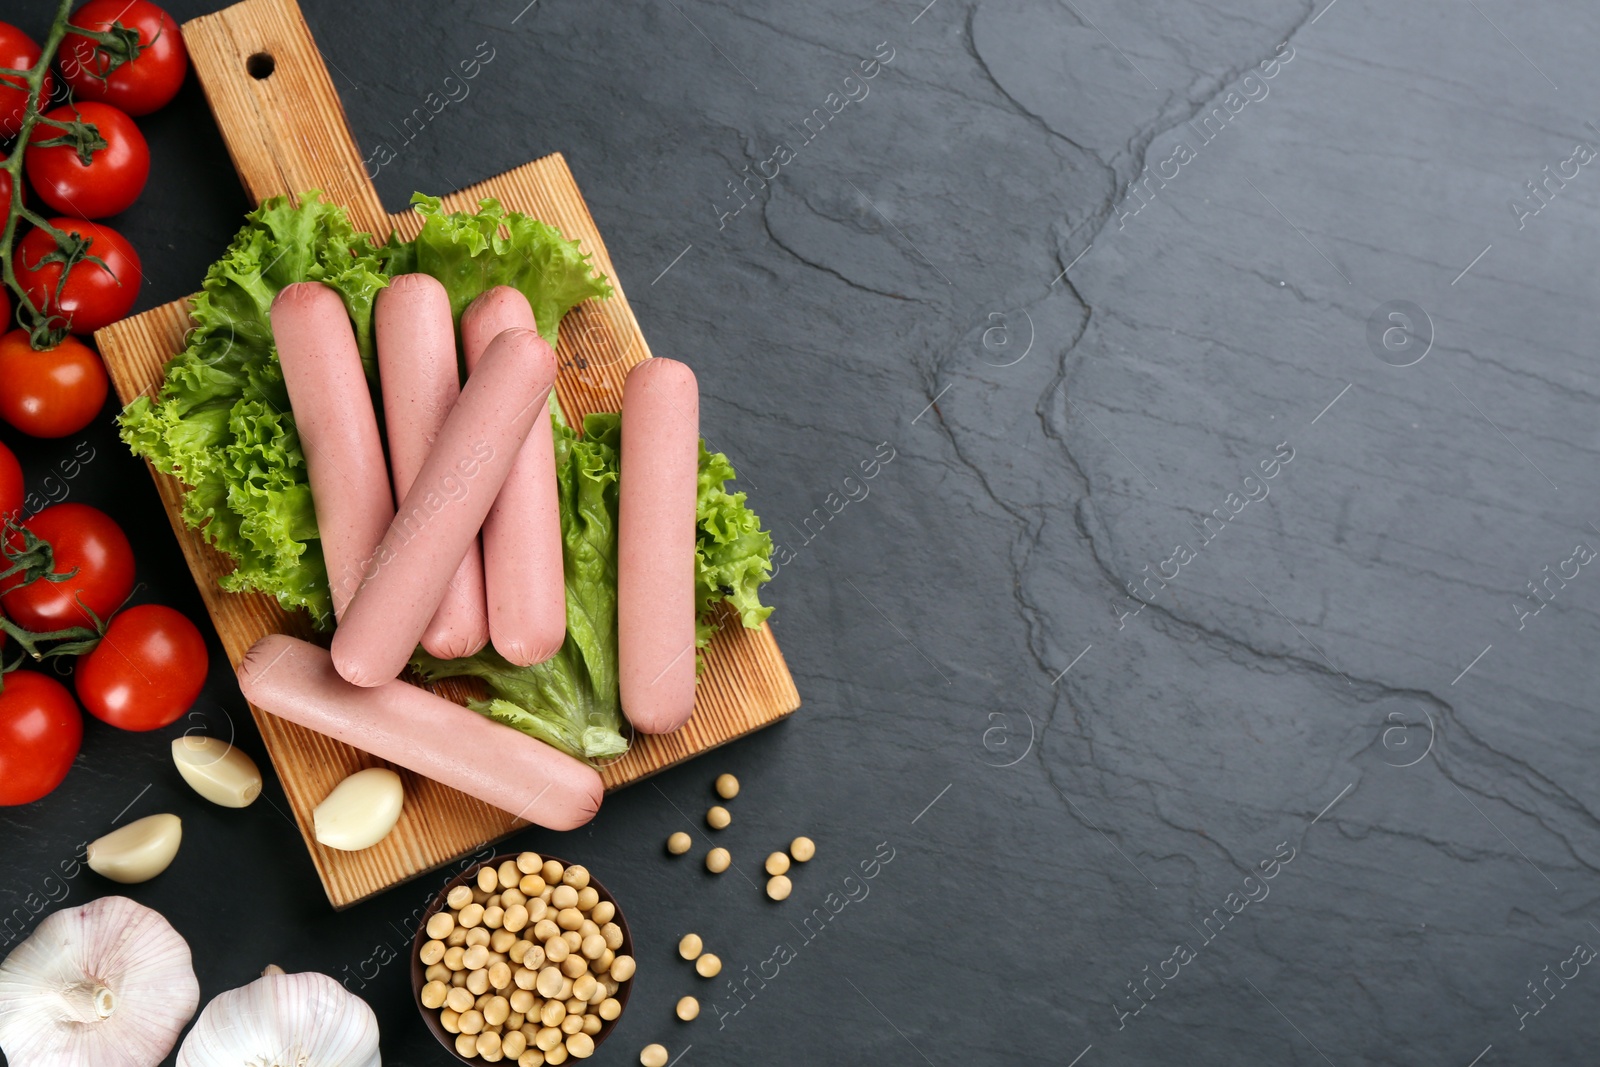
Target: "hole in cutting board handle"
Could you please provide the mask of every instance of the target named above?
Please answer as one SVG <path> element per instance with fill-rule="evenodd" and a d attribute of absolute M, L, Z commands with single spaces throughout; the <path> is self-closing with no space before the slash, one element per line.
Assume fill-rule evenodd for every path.
<path fill-rule="evenodd" d="M 262 80 L 272 75 L 275 69 L 275 58 L 268 52 L 259 52 L 249 56 L 245 63 L 246 72 L 255 80 Z"/>

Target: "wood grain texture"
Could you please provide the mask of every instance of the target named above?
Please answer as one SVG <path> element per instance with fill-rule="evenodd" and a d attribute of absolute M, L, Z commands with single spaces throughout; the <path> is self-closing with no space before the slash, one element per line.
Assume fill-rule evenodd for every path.
<path fill-rule="evenodd" d="M 317 189 L 347 208 L 355 226 L 380 235 L 394 228 L 411 237 L 421 226 L 415 214 L 386 215 L 367 178 L 331 80 L 294 0 L 249 0 L 183 26 L 193 63 L 236 167 L 252 201 Z M 368 754 L 251 708 L 331 904 L 339 909 L 461 856 L 524 825 L 506 813 L 399 767 L 408 798 L 398 826 L 382 843 L 360 853 L 337 852 L 315 843 L 311 810 L 344 776 L 364 767 L 386 765 Z M 577 241 L 617 289 L 608 300 L 587 302 L 569 313 L 560 330 L 558 398 L 574 422 L 589 412 L 618 410 L 625 372 L 650 354 L 591 215 L 562 156 L 552 155 L 444 198 L 447 209 L 474 209 L 484 196 L 545 221 Z M 769 627 L 747 631 L 730 615 L 708 649 L 692 720 L 672 735 L 636 738 L 630 751 L 602 771 L 609 792 L 779 720 L 799 706 L 799 696 Z M 272 597 L 224 593 L 217 582 L 231 564 L 181 520 L 182 485 L 171 474 L 151 469 L 157 489 L 229 659 L 235 666 L 258 638 L 276 632 L 312 637 L 307 616 L 285 612 Z M 187 301 L 177 301 L 106 328 L 95 335 L 122 403 L 159 388 L 164 363 L 181 349 L 189 322 Z M 474 691 L 469 683 L 445 682 L 434 690 L 459 702 Z M 270 54 L 274 71 L 265 79 L 250 76 L 247 60 Z"/>

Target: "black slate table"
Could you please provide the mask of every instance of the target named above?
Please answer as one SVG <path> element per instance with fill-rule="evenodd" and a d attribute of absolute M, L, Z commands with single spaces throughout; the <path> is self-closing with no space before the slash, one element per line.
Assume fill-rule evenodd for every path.
<path fill-rule="evenodd" d="M 601 1062 L 623 1064 L 659 1040 L 685 1064 L 1574 1064 L 1590 1059 L 1600 1028 L 1600 976 L 1546 980 L 1600 933 L 1595 757 L 1600 524 L 1594 293 L 1600 221 L 1598 10 L 1575 0 L 1527 7 L 1500 0 L 1116 5 L 1099 0 L 778 4 L 307 3 L 305 8 L 386 202 L 457 188 L 553 150 L 567 153 L 656 353 L 688 360 L 701 377 L 704 426 L 781 545 L 773 621 L 806 703 L 789 722 L 610 798 L 594 824 L 570 835 L 528 830 L 514 843 L 587 863 L 624 902 L 641 950 L 637 991 Z M 51 877 L 113 823 L 167 810 L 185 818 L 185 846 L 168 873 L 128 894 L 163 911 L 191 942 L 205 998 L 249 980 L 268 962 L 337 976 L 377 1010 L 387 1064 L 445 1065 L 410 1005 L 404 956 L 412 916 L 444 876 L 421 879 L 339 915 L 328 908 L 275 782 L 242 813 L 201 803 L 172 772 L 166 746 L 185 727 L 227 734 L 267 765 L 237 689 L 214 642 L 212 679 L 189 721 L 146 736 L 90 724 L 75 770 L 45 802 L 0 812 L 0 916 L 50 896 L 72 906 L 114 890 L 92 873 Z M 118 221 L 145 256 L 144 308 L 192 291 L 237 226 L 246 204 L 193 82 L 174 106 L 143 122 L 156 160 L 149 192 Z M 115 441 L 106 415 L 83 440 L 37 443 L 4 431 L 34 489 L 80 446 L 95 455 L 64 492 L 112 512 L 136 541 L 144 597 L 203 614 L 148 477 Z M 724 833 L 738 868 L 718 878 L 661 851 L 668 833 L 695 826 L 724 770 L 745 783 Z M 800 832 L 819 844 L 783 905 L 761 894 L 761 858 Z M 701 981 L 672 949 L 692 929 L 725 961 L 722 980 Z M 671 1004 L 689 992 L 703 1001 L 698 1022 L 677 1023 Z M 473 56 L 481 67 L 464 92 L 443 79 Z M 14 17 L 41 31 L 44 3 Z"/>

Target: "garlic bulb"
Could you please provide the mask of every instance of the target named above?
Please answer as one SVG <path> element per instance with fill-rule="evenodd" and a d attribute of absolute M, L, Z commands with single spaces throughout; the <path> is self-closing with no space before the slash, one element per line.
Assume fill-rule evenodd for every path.
<path fill-rule="evenodd" d="M 376 1017 L 368 1005 L 328 976 L 313 972 L 286 974 L 270 972 L 246 986 L 220 994 L 208 1003 L 182 1044 L 175 1062 L 179 1067 L 380 1067 Z"/>
<path fill-rule="evenodd" d="M 187 943 L 160 914 L 122 896 L 110 896 L 47 916 L 32 934 L 0 964 L 0 1043 L 11 1067 L 152 1067 L 163 1061 L 198 1004 L 199 989 Z"/>

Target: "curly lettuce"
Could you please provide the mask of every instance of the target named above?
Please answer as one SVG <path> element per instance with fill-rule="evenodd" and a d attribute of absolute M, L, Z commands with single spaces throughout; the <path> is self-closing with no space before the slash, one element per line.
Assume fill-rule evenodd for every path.
<path fill-rule="evenodd" d="M 759 586 L 771 579 L 772 538 L 769 533 L 761 530 L 759 517 L 747 507 L 745 492 L 727 493 L 725 484 L 737 475 L 725 454 L 708 452 L 702 439 L 699 455 L 698 521 L 696 587 L 698 647 L 705 648 L 716 631 L 716 608 L 724 601 L 736 612 L 745 628 L 758 628 L 773 609 L 760 603 Z"/>
<path fill-rule="evenodd" d="M 250 214 L 222 259 L 211 267 L 191 310 L 194 325 L 183 351 L 169 362 L 156 397 L 139 397 L 120 417 L 121 436 L 133 452 L 186 483 L 183 518 L 235 565 L 220 583 L 230 591 L 259 591 L 274 596 L 287 610 L 306 609 L 319 629 L 332 626 L 332 606 L 304 459 L 272 339 L 269 312 L 273 297 L 291 282 L 320 281 L 334 288 L 345 302 L 369 379 L 376 385 L 372 303 L 393 274 L 422 270 L 444 282 L 456 314 L 487 288 L 506 283 L 522 291 L 536 310 L 540 331 L 553 346 L 564 313 L 584 299 L 609 295 L 611 284 L 592 270 L 585 254 L 553 228 L 485 199 L 476 213 L 444 213 L 437 198 L 415 197 L 424 225 L 415 241 L 391 236 L 385 245 L 352 228 L 343 209 L 310 192 L 297 203 L 275 197 Z"/>
<path fill-rule="evenodd" d="M 441 660 L 418 650 L 411 664 L 426 680 L 468 675 L 486 683 L 489 698 L 470 702 L 474 709 L 590 762 L 611 759 L 627 750 L 619 698 L 616 567 L 621 421 L 617 413 L 592 413 L 583 420 L 583 436 L 574 433 L 552 401 L 552 418 L 564 554 L 567 638 L 556 657 L 528 668 L 515 668 L 490 648 L 466 659 Z M 717 630 L 721 603 L 730 603 L 745 627 L 758 628 L 772 609 L 759 604 L 758 587 L 770 578 L 771 539 L 746 503 L 746 494 L 725 491 L 735 472 L 724 453 L 709 453 L 701 442 L 697 513 L 697 649 L 707 646 Z"/>
<path fill-rule="evenodd" d="M 251 213 L 221 260 L 211 267 L 191 308 L 193 324 L 183 351 L 167 364 L 163 384 L 154 397 L 139 397 L 120 415 L 121 436 L 131 449 L 189 486 L 183 502 L 183 519 L 233 562 L 234 570 L 220 579 L 225 590 L 267 592 L 289 609 L 304 608 L 321 627 L 331 621 L 331 603 L 304 460 L 272 340 L 269 312 L 275 294 L 291 283 L 316 279 L 337 290 L 349 311 L 363 359 L 370 368 L 373 354 L 372 311 L 375 295 L 388 281 L 369 236 L 352 230 L 344 211 L 311 192 L 297 205 L 276 197 Z"/>
<path fill-rule="evenodd" d="M 608 280 L 592 272 L 588 254 L 580 252 L 576 241 L 568 241 L 553 226 L 519 213 L 506 213 L 495 199 L 482 200 L 477 214 L 443 212 L 440 199 L 416 192 L 412 198 L 413 209 L 424 219 L 423 228 L 412 242 L 392 242 L 384 251 L 392 275 L 422 271 L 441 281 L 450 295 L 452 312 L 457 321 L 470 302 L 488 289 L 503 285 L 518 289 L 529 300 L 541 336 L 553 347 L 557 344 L 557 326 L 568 310 L 587 299 L 608 297 L 613 290 Z"/>
<path fill-rule="evenodd" d="M 561 320 L 577 303 L 613 292 L 577 245 L 546 224 L 482 200 L 478 212 L 444 212 L 439 199 L 418 194 L 412 198 L 423 228 L 410 242 L 391 234 L 383 244 L 351 227 L 343 210 L 310 192 L 296 204 L 277 197 L 250 214 L 223 258 L 210 269 L 192 308 L 194 327 L 155 396 L 138 398 L 120 417 L 121 435 L 132 450 L 186 483 L 183 517 L 234 564 L 220 582 L 228 591 L 265 591 L 289 610 L 304 609 L 322 630 L 333 625 L 331 599 L 306 466 L 273 342 L 269 314 L 273 297 L 291 282 L 321 281 L 338 291 L 348 311 L 376 399 L 373 321 L 375 295 L 397 274 L 424 271 L 444 283 L 456 318 L 482 292 L 499 285 L 513 286 L 530 300 L 542 335 L 554 346 Z M 490 649 L 464 659 L 441 661 L 418 651 L 411 665 L 425 678 L 472 676 L 484 682 L 490 696 L 471 705 L 478 711 L 577 757 L 598 763 L 627 750 L 619 693 L 616 568 L 621 425 L 618 414 L 590 414 L 578 433 L 550 397 L 564 552 L 567 638 L 554 658 L 529 668 L 516 667 Z M 772 542 L 742 494 L 726 491 L 735 473 L 724 454 L 708 452 L 701 441 L 696 562 L 697 647 L 704 648 L 715 634 L 726 602 L 745 627 L 759 627 L 772 609 L 759 603 L 759 586 L 770 579 Z"/>

